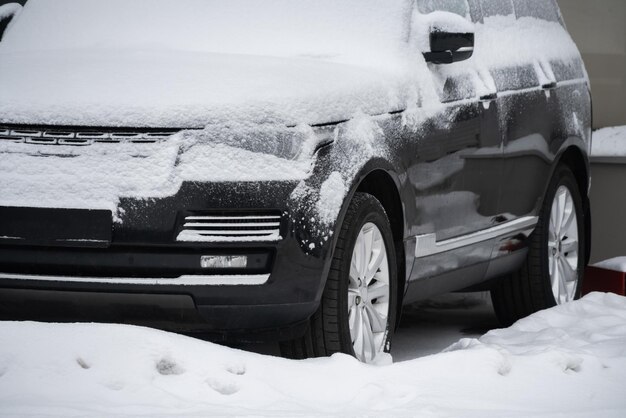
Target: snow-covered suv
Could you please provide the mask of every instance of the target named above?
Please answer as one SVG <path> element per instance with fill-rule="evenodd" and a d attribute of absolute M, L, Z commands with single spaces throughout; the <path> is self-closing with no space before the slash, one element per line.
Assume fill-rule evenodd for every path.
<path fill-rule="evenodd" d="M 271 336 L 281 341 L 285 356 L 304 357 L 346 352 L 368 363 L 388 349 L 403 305 L 444 291 L 491 289 L 497 313 L 504 323 L 578 297 L 589 248 L 588 154 L 591 136 L 589 83 L 578 50 L 568 34 L 555 0 L 29 0 L 24 7 L 2 5 L 0 16 L 12 18 L 0 44 L 0 318 L 117 321 L 214 334 L 215 338 Z"/>

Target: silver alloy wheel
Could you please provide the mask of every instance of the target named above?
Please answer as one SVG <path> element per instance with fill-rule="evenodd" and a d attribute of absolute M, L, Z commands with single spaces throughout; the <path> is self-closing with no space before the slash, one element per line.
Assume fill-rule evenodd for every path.
<path fill-rule="evenodd" d="M 387 332 L 390 297 L 390 279 L 387 249 L 380 230 L 374 223 L 366 223 L 361 229 L 356 240 L 352 255 L 349 277 L 348 294 L 349 326 L 354 352 L 357 358 L 364 363 L 372 362 L 377 355 L 383 350 Z"/>
<path fill-rule="evenodd" d="M 550 216 L 548 249 L 549 271 L 551 287 L 555 300 L 558 305 L 574 300 L 578 284 L 579 276 L 578 272 L 579 248 L 578 222 L 575 205 L 570 190 L 565 186 L 559 186 L 552 204 Z"/>

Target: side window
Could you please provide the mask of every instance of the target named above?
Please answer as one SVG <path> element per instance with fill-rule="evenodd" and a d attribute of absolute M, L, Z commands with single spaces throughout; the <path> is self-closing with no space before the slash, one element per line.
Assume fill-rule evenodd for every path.
<path fill-rule="evenodd" d="M 513 4 L 511 0 L 480 0 L 480 4 L 482 8 L 483 18 L 486 18 L 496 16 L 507 16 L 515 14 L 515 10 Z"/>
<path fill-rule="evenodd" d="M 531 65 L 521 65 L 519 66 L 501 68 L 492 70 L 492 75 L 498 91 L 505 91 L 518 90 L 536 87 L 540 84 L 535 68 Z"/>
<path fill-rule="evenodd" d="M 554 1 L 555 0 L 513 0 L 516 14 L 518 18 L 527 17 L 532 17 L 549 21 L 556 22 L 560 22 L 558 7 Z"/>
<path fill-rule="evenodd" d="M 558 82 L 583 79 L 585 78 L 585 74 L 583 68 L 583 64 L 581 60 L 577 59 L 570 62 L 556 61 L 552 61 L 550 64 L 556 80 Z"/>
<path fill-rule="evenodd" d="M 442 103 L 448 103 L 465 99 L 473 98 L 477 96 L 475 81 L 471 75 L 466 73 L 456 75 L 447 77 L 443 86 L 440 96 Z"/>
<path fill-rule="evenodd" d="M 470 17 L 470 12 L 468 2 L 467 0 L 418 0 L 418 9 L 422 14 L 426 14 L 438 11 L 444 11 L 454 13 L 459 15 L 463 17 Z"/>

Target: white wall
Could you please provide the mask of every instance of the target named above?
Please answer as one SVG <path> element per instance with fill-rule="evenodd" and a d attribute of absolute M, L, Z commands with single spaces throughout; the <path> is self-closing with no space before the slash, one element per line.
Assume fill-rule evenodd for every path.
<path fill-rule="evenodd" d="M 582 52 L 591 80 L 594 103 L 594 124 L 596 128 L 626 124 L 626 0 L 557 0 L 560 6 L 569 31 Z"/>

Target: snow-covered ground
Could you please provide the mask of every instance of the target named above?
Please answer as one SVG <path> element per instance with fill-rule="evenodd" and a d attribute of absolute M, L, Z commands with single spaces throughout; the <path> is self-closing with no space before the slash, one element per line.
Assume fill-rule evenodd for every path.
<path fill-rule="evenodd" d="M 347 356 L 339 355 L 324 359 L 293 361 L 232 349 L 178 335 L 143 328 L 115 325 L 78 324 L 0 323 L 0 415 L 5 416 L 252 416 L 373 416 L 566 417 L 625 417 L 626 410 L 626 297 L 594 293 L 577 302 L 535 314 L 507 329 L 491 331 L 479 339 L 464 339 L 438 354 L 385 366 L 366 366 Z"/>
<path fill-rule="evenodd" d="M 600 129 L 594 132 L 593 135 L 592 156 L 597 157 L 622 156 L 626 156 L 626 126 L 621 126 L 617 127 L 612 127 Z"/>

